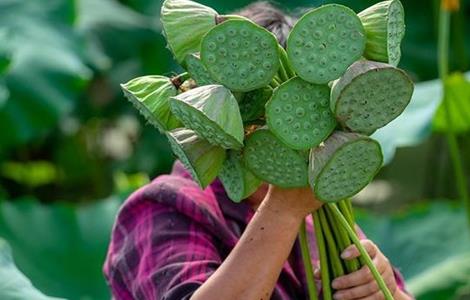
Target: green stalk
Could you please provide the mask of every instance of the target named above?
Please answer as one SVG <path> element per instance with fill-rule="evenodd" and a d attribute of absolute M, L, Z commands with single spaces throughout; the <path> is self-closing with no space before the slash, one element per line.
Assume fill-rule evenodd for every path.
<path fill-rule="evenodd" d="M 280 66 L 278 72 L 279 78 L 280 78 L 282 82 L 284 82 L 290 79 L 289 78 L 289 77 L 284 66 L 283 65 L 281 61 Z"/>
<path fill-rule="evenodd" d="M 342 276 L 345 274 L 338 250 L 331 231 L 326 218 L 325 208 L 323 207 L 319 209 L 320 222 L 326 242 L 330 256 L 329 262 L 331 263 L 333 274 L 335 278 Z"/>
<path fill-rule="evenodd" d="M 326 249 L 325 241 L 320 221 L 320 217 L 318 211 L 315 211 L 312 215 L 313 220 L 314 224 L 315 234 L 320 263 L 321 278 L 323 298 L 325 300 L 332 300 L 332 293 L 331 288 L 329 271 L 328 264 L 328 255 Z"/>
<path fill-rule="evenodd" d="M 306 224 L 305 219 L 302 223 L 299 233 L 299 239 L 303 264 L 305 269 L 307 284 L 308 291 L 310 300 L 318 300 L 318 295 L 315 282 L 314 275 L 313 267 L 311 261 L 310 253 L 308 244 L 306 228 Z"/>
<path fill-rule="evenodd" d="M 443 92 L 444 96 L 443 101 L 444 108 L 448 129 L 446 132 L 446 136 L 452 162 L 453 166 L 456 183 L 460 198 L 464 203 L 467 213 L 467 219 L 470 226 L 470 199 L 466 182 L 462 159 L 461 158 L 457 139 L 450 114 L 450 106 L 448 98 L 446 96 L 448 93 L 445 83 L 449 72 L 449 65 L 448 61 L 449 53 L 450 14 L 450 12 L 442 5 L 441 5 L 439 19 L 438 42 L 438 62 L 439 74 L 443 87 Z M 443 4 L 444 0 L 440 3 Z"/>
<path fill-rule="evenodd" d="M 326 213 L 327 217 L 335 236 L 341 254 L 347 247 L 349 247 L 352 243 L 346 231 L 341 227 L 339 222 L 335 217 L 329 206 L 326 206 Z M 347 272 L 350 273 L 357 271 L 360 267 L 359 263 L 357 259 L 351 260 L 345 260 L 344 262 Z M 331 204 L 334 205 L 336 204 Z"/>
<path fill-rule="evenodd" d="M 281 47 L 283 49 L 280 49 L 280 55 L 281 63 L 284 68 L 286 71 L 289 78 L 292 78 L 296 76 L 295 71 L 294 71 L 290 62 L 287 56 L 287 54 L 285 50 Z"/>
<path fill-rule="evenodd" d="M 280 84 L 280 80 L 279 78 L 275 76 L 271 81 L 269 85 L 274 89 L 280 86 L 281 82 Z"/>
<path fill-rule="evenodd" d="M 342 213 L 346 218 L 351 227 L 355 228 L 355 222 L 353 214 L 351 200 L 347 199 L 348 200 L 343 200 L 338 202 L 339 209 L 340 209 Z"/>
<path fill-rule="evenodd" d="M 356 227 L 355 219 L 351 199 L 347 199 L 342 201 L 338 202 L 339 208 L 340 210 L 346 218 L 351 227 L 351 228 L 355 229 Z M 355 258 L 353 264 L 356 266 L 353 268 L 358 268 L 355 270 L 358 270 L 363 264 L 364 266 L 364 262 L 360 257 L 359 259 Z M 348 240 L 351 242 L 348 244 L 352 244 L 351 240 Z"/>
<path fill-rule="evenodd" d="M 337 219 L 348 233 L 351 239 L 356 246 L 360 253 L 362 258 L 363 258 L 365 263 L 368 267 L 377 283 L 380 289 L 383 293 L 386 300 L 394 300 L 394 299 L 390 291 L 386 285 L 382 277 L 373 263 L 369 255 L 363 246 L 360 242 L 355 231 L 351 227 L 346 219 L 342 214 L 339 209 L 335 206 L 330 204 L 325 204 L 329 206 Z"/>

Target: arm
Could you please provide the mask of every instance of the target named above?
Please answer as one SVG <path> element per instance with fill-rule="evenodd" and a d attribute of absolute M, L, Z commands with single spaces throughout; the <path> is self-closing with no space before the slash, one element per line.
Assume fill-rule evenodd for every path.
<path fill-rule="evenodd" d="M 282 189 L 271 186 L 265 198 L 234 249 L 216 271 L 192 296 L 190 300 L 235 299 L 248 299 L 265 300 L 269 299 L 274 288 L 282 268 L 290 253 L 297 236 L 302 221 L 310 212 L 319 208 L 322 204 L 315 199 L 310 189 Z"/>

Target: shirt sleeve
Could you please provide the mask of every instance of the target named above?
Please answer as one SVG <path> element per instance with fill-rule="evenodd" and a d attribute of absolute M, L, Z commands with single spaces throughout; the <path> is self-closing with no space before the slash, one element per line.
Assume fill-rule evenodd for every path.
<path fill-rule="evenodd" d="M 140 195 L 135 195 L 128 201 L 133 204 L 124 206 L 120 212 L 113 231 L 112 239 L 104 269 L 105 274 L 115 299 L 157 299 L 174 300 L 189 299 L 195 291 L 217 268 L 221 263 L 221 259 L 215 245 L 214 237 L 206 230 L 204 226 L 173 208 L 157 202 L 136 200 Z"/>

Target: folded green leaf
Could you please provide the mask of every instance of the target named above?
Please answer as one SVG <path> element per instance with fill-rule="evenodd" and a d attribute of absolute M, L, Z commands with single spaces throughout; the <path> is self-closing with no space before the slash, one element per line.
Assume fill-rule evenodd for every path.
<path fill-rule="evenodd" d="M 185 167 L 190 173 L 193 178 L 199 185 L 203 189 L 213 181 L 218 175 L 226 157 L 226 151 L 222 148 L 211 144 L 197 135 L 194 131 L 187 129 L 175 129 L 167 134 L 171 146 L 174 153 L 181 161 Z"/>
<path fill-rule="evenodd" d="M 243 146 L 244 132 L 243 124 L 237 102 L 230 90 L 220 85 L 206 85 L 185 92 L 171 98 L 170 103 L 172 112 L 176 115 L 187 128 L 194 130 L 198 135 L 204 138 L 211 143 L 227 149 L 239 149 Z"/>

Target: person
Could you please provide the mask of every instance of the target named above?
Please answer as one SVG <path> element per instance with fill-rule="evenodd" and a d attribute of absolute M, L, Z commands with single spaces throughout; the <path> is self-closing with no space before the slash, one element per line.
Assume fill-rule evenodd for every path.
<path fill-rule="evenodd" d="M 171 174 L 158 177 L 150 184 L 133 193 L 121 208 L 115 223 L 104 268 L 104 273 L 115 299 L 200 300 L 228 300 L 307 299 L 307 286 L 297 236 L 301 223 L 306 219 L 313 264 L 318 267 L 318 259 L 311 218 L 306 218 L 323 204 L 316 199 L 309 188 L 286 189 L 264 184 L 251 196 L 239 205 L 229 200 L 220 181 L 216 180 L 204 190 L 200 189 L 178 160 L 174 165 Z M 364 267 L 358 271 L 335 279 L 332 283 L 335 299 L 355 299 L 372 300 L 384 299 L 368 268 Z M 267 2 L 257 2 L 238 12 L 274 33 L 283 46 L 295 20 Z M 405 290 L 403 278 L 372 241 L 365 239 L 362 242 L 394 296 L 398 300 L 413 299 Z M 351 259 L 359 256 L 358 250 L 352 245 L 342 253 L 342 259 Z M 317 268 L 317 287 L 321 294 L 321 286 Z"/>

